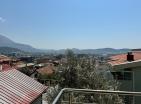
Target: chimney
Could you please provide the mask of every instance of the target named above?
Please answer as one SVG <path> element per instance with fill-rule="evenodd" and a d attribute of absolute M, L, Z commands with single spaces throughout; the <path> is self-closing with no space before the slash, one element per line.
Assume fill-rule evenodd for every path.
<path fill-rule="evenodd" d="M 132 52 L 128 52 L 127 57 L 127 61 L 134 61 L 134 54 L 133 56 Z"/>

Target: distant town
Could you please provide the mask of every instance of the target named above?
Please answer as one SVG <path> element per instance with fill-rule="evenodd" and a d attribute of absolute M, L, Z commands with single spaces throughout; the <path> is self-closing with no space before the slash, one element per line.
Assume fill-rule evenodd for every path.
<path fill-rule="evenodd" d="M 1 79 L 0 84 L 0 102 L 3 102 L 3 104 L 22 104 L 20 103 L 27 104 L 65 104 L 85 104 L 81 102 L 92 104 L 108 104 L 134 104 L 135 101 L 136 104 L 140 104 L 140 98 L 136 97 L 137 96 L 132 95 L 132 92 L 137 92 L 141 90 L 140 79 L 141 70 L 140 72 L 141 64 L 141 49 L 114 49 L 110 48 L 98 49 L 93 50 L 93 49 L 84 50 L 74 49 L 67 49 L 55 51 L 54 50 L 47 52 L 32 48 L 31 46 L 24 46 L 25 50 L 21 50 L 23 45 L 15 43 L 2 35 L 0 40 L 5 40 L 1 41 L 0 54 L 0 75 Z M 59 100 L 57 96 L 62 89 L 64 89 L 63 95 L 59 96 Z M 94 94 L 92 94 L 93 90 L 101 90 L 101 92 L 97 92 Z M 127 92 L 116 92 L 117 91 L 129 91 Z M 115 91 L 113 96 L 111 91 Z M 98 95 L 104 93 L 106 95 Z M 37 50 L 34 53 L 33 50 Z M 68 88 L 65 92 L 65 88 Z M 80 90 L 74 90 L 76 89 L 82 89 Z M 108 92 L 104 92 L 105 89 Z M 69 93 L 71 90 L 71 95 Z M 116 98 L 116 103 L 114 103 L 115 101 Z M 71 101 L 71 103 L 67 103 Z M 128 96 L 122 96 L 127 95 Z"/>

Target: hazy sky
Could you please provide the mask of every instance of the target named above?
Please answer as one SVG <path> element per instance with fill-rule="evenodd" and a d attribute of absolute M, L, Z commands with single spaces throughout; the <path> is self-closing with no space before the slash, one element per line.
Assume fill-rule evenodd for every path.
<path fill-rule="evenodd" d="M 123 48 L 141 48 L 141 0 L 0 0 L 0 33 L 8 37 L 17 42 L 29 44 L 37 48 L 51 49 L 72 48 L 78 48 L 82 49 L 87 48 L 100 48 L 104 47 Z"/>

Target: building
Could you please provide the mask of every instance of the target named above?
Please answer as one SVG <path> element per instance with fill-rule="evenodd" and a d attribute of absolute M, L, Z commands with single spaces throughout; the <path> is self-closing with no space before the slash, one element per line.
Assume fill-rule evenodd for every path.
<path fill-rule="evenodd" d="M 47 87 L 39 83 L 33 79 L 25 75 L 17 70 L 13 69 L 9 70 L 3 71 L 0 72 L 0 104 L 42 104 L 42 94 L 46 91 Z"/>
<path fill-rule="evenodd" d="M 55 68 L 53 64 L 49 64 L 49 65 L 38 69 L 37 72 L 40 74 L 45 75 L 43 74 L 47 75 L 51 75 L 54 74 L 54 70 Z"/>
<path fill-rule="evenodd" d="M 120 90 L 125 91 L 130 91 L 141 92 L 141 83 L 140 85 L 141 79 L 141 51 L 135 51 L 133 52 L 128 52 L 128 54 L 121 54 L 110 57 L 110 59 L 108 63 L 112 66 L 111 70 L 110 70 L 113 75 L 114 79 L 118 80 L 121 84 L 120 86 Z M 141 99 L 138 97 L 128 97 L 128 98 L 126 97 L 127 104 L 131 104 L 133 101 L 133 104 L 139 104 L 141 103 Z"/>
<path fill-rule="evenodd" d="M 36 73 L 33 75 L 35 79 L 36 78 L 40 83 L 47 85 L 48 86 L 55 86 L 58 82 L 58 81 L 54 76 L 55 72 L 55 68 L 53 64 L 48 64 L 48 65 L 41 68 L 37 69 L 37 73 Z"/>
<path fill-rule="evenodd" d="M 11 67 L 12 59 L 4 55 L 0 55 L 0 71 L 6 70 L 10 70 L 12 66 Z"/>

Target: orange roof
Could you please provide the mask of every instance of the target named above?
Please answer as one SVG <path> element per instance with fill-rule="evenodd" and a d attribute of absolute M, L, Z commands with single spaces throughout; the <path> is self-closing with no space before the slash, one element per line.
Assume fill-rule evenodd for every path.
<path fill-rule="evenodd" d="M 112 65 L 112 66 L 121 64 L 127 62 L 128 62 L 127 59 L 127 54 L 118 54 L 120 55 L 111 56 L 109 62 L 108 63 Z M 135 52 L 131 53 L 134 55 L 134 61 L 136 61 L 141 60 L 141 51 L 139 52 Z"/>
<path fill-rule="evenodd" d="M 54 73 L 54 66 L 52 65 L 48 65 L 48 66 L 38 69 L 38 72 L 41 74 L 46 74 L 50 75 Z"/>

